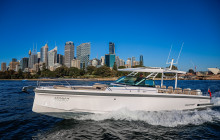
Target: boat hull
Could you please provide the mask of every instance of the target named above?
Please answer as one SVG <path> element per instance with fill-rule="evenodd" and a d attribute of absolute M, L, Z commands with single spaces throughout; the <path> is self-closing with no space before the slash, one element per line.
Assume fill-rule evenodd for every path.
<path fill-rule="evenodd" d="M 210 102 L 210 98 L 205 96 L 189 95 L 174 95 L 164 93 L 162 94 L 157 93 L 153 93 L 155 91 L 151 91 L 152 93 L 132 92 L 130 89 L 130 92 L 122 94 L 117 92 L 118 91 L 112 92 L 114 91 L 104 93 L 102 92 L 95 92 L 67 90 L 68 91 L 50 90 L 35 90 L 35 97 L 33 107 L 34 112 L 46 114 L 51 113 L 66 113 L 70 112 L 75 113 L 103 113 L 115 111 L 125 108 L 134 111 L 138 110 L 149 111 L 177 110 L 186 110 L 206 107 L 211 105 Z"/>

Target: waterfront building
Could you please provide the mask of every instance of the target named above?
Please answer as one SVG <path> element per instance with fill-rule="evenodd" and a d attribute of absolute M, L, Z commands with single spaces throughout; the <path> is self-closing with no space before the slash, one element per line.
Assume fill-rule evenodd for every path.
<path fill-rule="evenodd" d="M 220 69 L 216 68 L 208 68 L 209 71 L 215 75 L 220 74 Z"/>
<path fill-rule="evenodd" d="M 90 54 L 90 50 L 91 48 L 90 43 L 83 43 L 78 46 L 77 47 L 77 59 L 81 60 L 80 61 L 80 65 L 82 66 L 80 66 L 82 69 L 84 64 L 86 69 L 87 68 L 89 61 Z"/>
<path fill-rule="evenodd" d="M 29 55 L 28 68 L 31 69 L 34 67 L 34 64 L 38 63 L 38 56 L 34 50 L 32 54 L 30 50 L 29 52 Z"/>
<path fill-rule="evenodd" d="M 71 67 L 75 67 L 79 69 L 80 69 L 80 60 L 78 59 L 73 59 L 71 62 Z"/>
<path fill-rule="evenodd" d="M 113 42 L 109 42 L 109 54 L 115 54 L 115 44 Z"/>
<path fill-rule="evenodd" d="M 126 68 L 131 68 L 131 58 L 128 58 L 126 62 L 126 66 L 125 64 Z"/>
<path fill-rule="evenodd" d="M 14 61 L 10 62 L 9 66 L 9 70 L 13 70 L 16 71 L 16 65 L 19 65 L 19 62 L 15 62 Z"/>
<path fill-rule="evenodd" d="M 140 66 L 143 66 L 144 64 L 143 55 L 140 55 L 140 63 L 139 61 Z"/>
<path fill-rule="evenodd" d="M 41 50 L 40 55 L 40 59 L 41 63 L 45 63 L 47 69 L 48 65 L 48 44 L 44 44 L 46 45 L 42 47 Z M 38 59 L 38 54 L 37 57 Z"/>
<path fill-rule="evenodd" d="M 134 66 L 135 66 L 136 58 L 134 57 L 132 57 L 131 61 L 131 65 Z"/>
<path fill-rule="evenodd" d="M 71 60 L 74 59 L 74 43 L 70 41 L 68 42 L 66 42 L 65 45 L 65 54 L 64 65 L 68 67 L 69 69 L 71 66 Z"/>
<path fill-rule="evenodd" d="M 6 63 L 4 62 L 2 63 L 1 64 L 1 71 L 4 72 L 7 70 L 6 65 Z"/>
<path fill-rule="evenodd" d="M 38 63 L 40 63 L 41 53 L 39 52 L 37 52 L 38 58 Z"/>
<path fill-rule="evenodd" d="M 49 68 L 54 66 L 55 63 L 57 63 L 57 47 L 55 47 L 55 48 L 49 51 L 48 52 L 48 66 Z"/>
<path fill-rule="evenodd" d="M 63 65 L 64 63 L 64 56 L 60 54 L 57 54 L 57 63 Z"/>
<path fill-rule="evenodd" d="M 18 65 L 17 63 L 15 66 L 15 71 L 18 72 L 19 70 L 20 68 L 21 70 L 20 65 L 20 61 Z"/>
<path fill-rule="evenodd" d="M 101 65 L 104 66 L 105 62 L 105 57 L 103 55 L 101 58 Z"/>
<path fill-rule="evenodd" d="M 21 59 L 20 64 L 21 70 L 24 71 L 26 67 L 27 69 L 28 67 L 29 58 L 25 57 Z"/>
<path fill-rule="evenodd" d="M 125 66 L 125 61 L 122 59 L 120 59 L 120 63 L 119 66 Z"/>
<path fill-rule="evenodd" d="M 119 56 L 116 56 L 115 61 L 118 68 L 120 65 L 120 60 Z"/>
<path fill-rule="evenodd" d="M 108 67 L 113 68 L 113 66 L 115 62 L 115 54 L 106 54 L 105 57 L 105 63 Z"/>
<path fill-rule="evenodd" d="M 99 59 L 95 58 L 91 60 L 91 65 L 95 67 L 98 67 L 96 66 L 100 65 L 100 63 L 101 63 Z"/>

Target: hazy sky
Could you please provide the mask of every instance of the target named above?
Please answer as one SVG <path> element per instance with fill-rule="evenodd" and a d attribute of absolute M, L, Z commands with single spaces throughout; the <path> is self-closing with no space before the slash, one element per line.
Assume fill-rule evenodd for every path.
<path fill-rule="evenodd" d="M 196 64 L 198 70 L 207 70 L 208 67 L 220 67 L 220 0 L 96 0 L 41 0 L 18 0 L 14 1 L 8 0 L 0 0 L 0 62 L 10 62 L 12 58 L 20 59 L 23 57 L 28 57 L 28 50 L 33 47 L 33 43 L 37 44 L 38 52 L 44 44 L 48 42 L 49 50 L 53 49 L 56 41 L 58 48 L 58 53 L 64 54 L 64 46 L 66 41 L 74 41 L 75 47 L 82 43 L 91 42 L 91 58 L 100 57 L 108 53 L 108 43 L 111 41 L 115 43 L 116 49 L 116 55 L 125 60 L 129 57 L 135 56 L 138 61 L 141 54 L 144 56 L 144 64 L 147 66 L 160 66 L 165 67 L 166 60 L 169 53 L 170 47 L 173 43 L 173 49 L 171 53 L 171 58 L 177 58 L 182 42 L 184 42 L 184 46 L 177 66 L 182 70 L 187 70 Z"/>

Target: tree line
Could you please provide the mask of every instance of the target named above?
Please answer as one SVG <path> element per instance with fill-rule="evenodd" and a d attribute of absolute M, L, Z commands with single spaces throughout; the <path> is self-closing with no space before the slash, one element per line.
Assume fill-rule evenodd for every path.
<path fill-rule="evenodd" d="M 54 71 L 51 71 L 44 66 L 42 70 L 39 69 L 38 72 L 34 73 L 26 72 L 22 72 L 21 68 L 18 72 L 11 70 L 3 72 L 0 71 L 0 79 L 29 79 L 48 78 L 92 78 L 111 77 L 115 77 L 124 75 L 127 72 L 121 72 L 117 70 L 117 67 L 113 66 L 113 69 L 110 69 L 110 68 L 106 66 L 102 66 L 98 68 L 97 68 L 93 66 L 88 66 L 87 69 L 83 68 L 84 69 L 80 69 L 73 67 L 69 68 L 65 66 L 62 66 L 58 68 Z M 121 68 L 126 68 L 124 67 L 118 67 Z"/>

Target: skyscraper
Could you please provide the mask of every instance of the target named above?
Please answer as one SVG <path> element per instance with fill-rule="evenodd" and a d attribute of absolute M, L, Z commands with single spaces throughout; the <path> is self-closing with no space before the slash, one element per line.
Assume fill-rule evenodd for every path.
<path fill-rule="evenodd" d="M 44 62 L 47 68 L 48 66 L 48 44 L 44 44 L 46 45 L 41 48 L 40 56 L 41 58 L 40 60 L 43 64 Z M 29 61 L 30 61 L 30 60 L 29 59 Z"/>
<path fill-rule="evenodd" d="M 101 65 L 103 66 L 105 63 L 105 57 L 103 55 L 101 58 Z"/>
<path fill-rule="evenodd" d="M 131 68 L 131 58 L 128 58 L 126 62 L 125 68 L 126 67 L 127 68 Z"/>
<path fill-rule="evenodd" d="M 83 68 L 84 63 L 85 64 L 85 68 L 87 68 L 89 62 L 90 52 L 90 47 L 91 49 L 90 43 L 83 43 L 78 46 L 77 47 L 77 59 L 81 60 L 80 61 L 81 68 Z"/>
<path fill-rule="evenodd" d="M 48 52 L 48 66 L 49 68 L 54 66 L 55 63 L 57 63 L 57 47 L 55 47 L 55 48 L 49 51 Z"/>
<path fill-rule="evenodd" d="M 64 64 L 64 56 L 60 54 L 57 54 L 57 62 L 55 63 L 58 63 L 62 65 Z"/>
<path fill-rule="evenodd" d="M 24 57 L 24 58 L 21 59 L 20 64 L 21 70 L 24 71 L 26 67 L 27 68 L 28 68 L 28 64 L 29 58 Z"/>
<path fill-rule="evenodd" d="M 2 72 L 6 71 L 6 63 L 2 62 L 4 63 L 1 63 L 1 71 L 4 71 Z"/>
<path fill-rule="evenodd" d="M 113 42 L 109 42 L 109 54 L 115 54 L 115 44 Z"/>
<path fill-rule="evenodd" d="M 144 64 L 143 55 L 140 55 L 140 66 L 143 66 Z"/>
<path fill-rule="evenodd" d="M 113 68 L 113 66 L 115 62 L 115 54 L 106 54 L 105 57 L 105 63 L 108 67 Z"/>
<path fill-rule="evenodd" d="M 9 70 L 13 70 L 16 71 L 16 65 L 19 65 L 19 62 L 17 62 L 11 61 L 9 65 Z"/>
<path fill-rule="evenodd" d="M 120 60 L 119 56 L 116 56 L 115 61 L 118 68 L 120 65 Z"/>
<path fill-rule="evenodd" d="M 28 67 L 28 68 L 33 69 L 34 65 L 34 64 L 38 63 L 38 58 L 37 54 L 33 53 L 29 56 Z"/>
<path fill-rule="evenodd" d="M 131 62 L 132 64 L 130 65 L 135 66 L 136 65 L 136 61 L 135 57 L 132 57 Z"/>
<path fill-rule="evenodd" d="M 12 62 L 17 62 L 17 59 L 16 58 L 12 58 Z"/>
<path fill-rule="evenodd" d="M 65 56 L 64 61 L 65 67 L 66 65 L 69 69 L 71 66 L 71 60 L 74 59 L 74 43 L 70 41 L 68 42 L 66 42 L 65 45 Z"/>
<path fill-rule="evenodd" d="M 75 67 L 79 69 L 80 69 L 80 60 L 76 59 L 73 59 L 71 62 L 71 67 Z"/>

